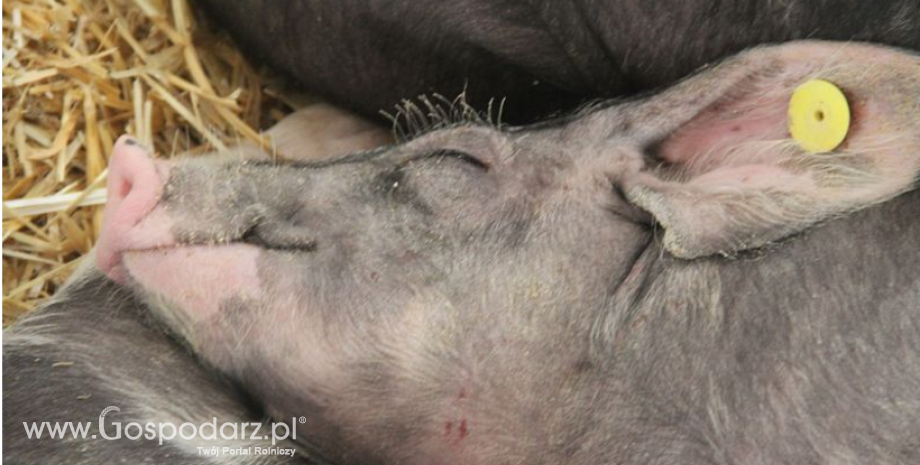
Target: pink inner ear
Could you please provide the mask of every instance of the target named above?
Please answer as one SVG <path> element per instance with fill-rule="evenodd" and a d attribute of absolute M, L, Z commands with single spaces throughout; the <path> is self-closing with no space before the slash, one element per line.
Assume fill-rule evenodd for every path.
<path fill-rule="evenodd" d="M 774 91 L 758 95 L 756 89 L 744 95 L 729 95 L 695 117 L 661 145 L 659 156 L 669 162 L 683 165 L 691 173 L 708 173 L 700 179 L 723 182 L 733 181 L 745 184 L 765 182 L 754 178 L 762 176 L 773 176 L 785 172 L 774 165 L 782 155 L 782 150 L 757 149 L 749 143 L 759 141 L 765 143 L 775 141 L 779 144 L 788 139 L 787 118 L 787 95 Z M 724 168 L 752 165 L 747 169 L 726 169 Z"/>
<path fill-rule="evenodd" d="M 805 174 L 797 174 L 773 165 L 759 163 L 732 167 L 719 168 L 696 177 L 689 181 L 687 185 L 703 186 L 717 188 L 772 188 L 777 190 L 798 191 L 815 187 L 813 180 Z"/>

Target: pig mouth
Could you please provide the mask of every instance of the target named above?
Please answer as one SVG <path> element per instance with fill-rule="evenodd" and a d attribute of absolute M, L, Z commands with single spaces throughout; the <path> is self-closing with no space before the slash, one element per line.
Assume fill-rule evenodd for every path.
<path fill-rule="evenodd" d="M 226 251 L 233 251 L 238 254 L 242 251 L 259 252 L 261 247 L 241 241 L 232 241 L 219 243 L 178 243 L 136 248 L 128 248 L 117 252 L 113 263 L 102 270 L 113 280 L 120 284 L 126 284 L 130 281 L 137 281 L 138 270 L 128 262 L 137 257 L 160 257 L 183 256 L 188 257 L 206 255 L 222 255 Z M 232 266 L 227 257 L 223 257 L 219 262 L 190 263 L 190 265 L 213 266 L 220 264 Z M 161 267 L 154 262 L 145 265 L 157 268 L 170 268 L 169 263 L 164 263 Z"/>
<path fill-rule="evenodd" d="M 125 249 L 119 253 L 118 262 L 117 266 L 126 267 L 126 259 L 133 256 L 146 255 L 188 254 L 198 251 L 221 251 L 225 249 L 243 249 L 260 250 L 258 246 L 241 241 L 229 241 L 231 242 L 211 243 L 180 243 L 150 247 Z"/>
<path fill-rule="evenodd" d="M 267 251 L 284 252 L 302 252 L 307 253 L 314 252 L 317 247 L 317 243 L 315 239 L 309 238 L 290 238 L 287 240 L 267 240 L 260 232 L 260 223 L 255 223 L 244 231 L 238 240 L 229 243 L 242 243 L 251 245 Z"/>
<path fill-rule="evenodd" d="M 139 236 L 121 241 L 117 240 L 103 245 L 98 255 L 101 259 L 98 264 L 115 281 L 123 284 L 130 271 L 125 263 L 125 256 L 138 255 L 199 254 L 205 252 L 219 254 L 224 250 L 245 251 L 256 254 L 265 252 L 272 253 L 292 254 L 313 253 L 317 248 L 317 241 L 311 238 L 276 238 L 266 239 L 257 222 L 235 237 L 219 241 L 200 240 L 179 240 L 174 233 L 156 232 L 149 237 Z M 154 223 L 171 225 L 167 220 L 161 219 Z M 221 257 L 225 263 L 230 257 Z M 200 266 L 210 266 L 206 261 Z"/>

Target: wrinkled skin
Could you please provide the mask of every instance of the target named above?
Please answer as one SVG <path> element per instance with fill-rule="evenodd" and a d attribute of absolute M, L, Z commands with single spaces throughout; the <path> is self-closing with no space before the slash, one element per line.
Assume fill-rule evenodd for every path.
<path fill-rule="evenodd" d="M 337 463 L 425 464 L 918 463 L 920 447 L 920 198 L 915 188 L 920 165 L 920 58 L 909 53 L 855 44 L 800 43 L 751 51 L 648 99 L 598 107 L 546 124 L 505 131 L 465 123 L 426 134 L 404 144 L 327 161 L 282 163 L 219 158 L 155 163 L 129 138 L 118 141 L 110 173 L 110 201 L 96 259 L 105 272 L 134 289 L 203 361 L 241 384 L 274 418 L 308 417 L 301 437 Z M 844 88 L 855 118 L 846 142 L 833 153 L 808 155 L 786 133 L 786 104 L 794 86 L 818 76 Z"/>
<path fill-rule="evenodd" d="M 393 106 L 422 94 L 439 93 L 451 99 L 464 90 L 474 108 L 485 109 L 489 100 L 506 98 L 502 119 L 512 123 L 531 122 L 599 98 L 630 95 L 671 84 L 701 67 L 760 44 L 806 39 L 873 42 L 920 51 L 920 4 L 914 0 L 769 0 L 703 0 L 681 1 L 641 0 L 471 0 L 442 2 L 410 0 L 195 0 L 202 10 L 236 38 L 252 59 L 272 65 L 325 99 L 378 119 L 380 109 L 394 114 Z"/>

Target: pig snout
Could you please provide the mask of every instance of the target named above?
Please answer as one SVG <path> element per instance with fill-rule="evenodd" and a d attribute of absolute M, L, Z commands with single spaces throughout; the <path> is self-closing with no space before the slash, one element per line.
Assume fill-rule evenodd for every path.
<path fill-rule="evenodd" d="M 123 278 L 123 271 L 120 266 L 122 253 L 128 250 L 141 250 L 165 246 L 174 242 L 169 231 L 171 223 L 164 213 L 156 210 L 170 166 L 168 162 L 154 161 L 137 141 L 127 136 L 122 136 L 114 146 L 110 163 L 107 187 L 108 191 L 107 204 L 104 212 L 103 225 L 96 251 L 97 265 L 114 280 L 121 282 Z"/>

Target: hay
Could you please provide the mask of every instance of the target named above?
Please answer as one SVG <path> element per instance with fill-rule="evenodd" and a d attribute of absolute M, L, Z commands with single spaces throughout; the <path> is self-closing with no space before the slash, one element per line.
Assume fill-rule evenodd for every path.
<path fill-rule="evenodd" d="M 8 0 L 2 4 L 3 14 L 3 325 L 7 325 L 51 295 L 92 247 L 99 231 L 109 150 L 120 133 L 132 133 L 159 156 L 188 152 L 194 154 L 220 149 L 247 140 L 266 147 L 269 143 L 258 130 L 270 126 L 291 109 L 267 88 L 263 77 L 249 66 L 227 38 L 215 36 L 197 25 L 185 0 Z"/>

